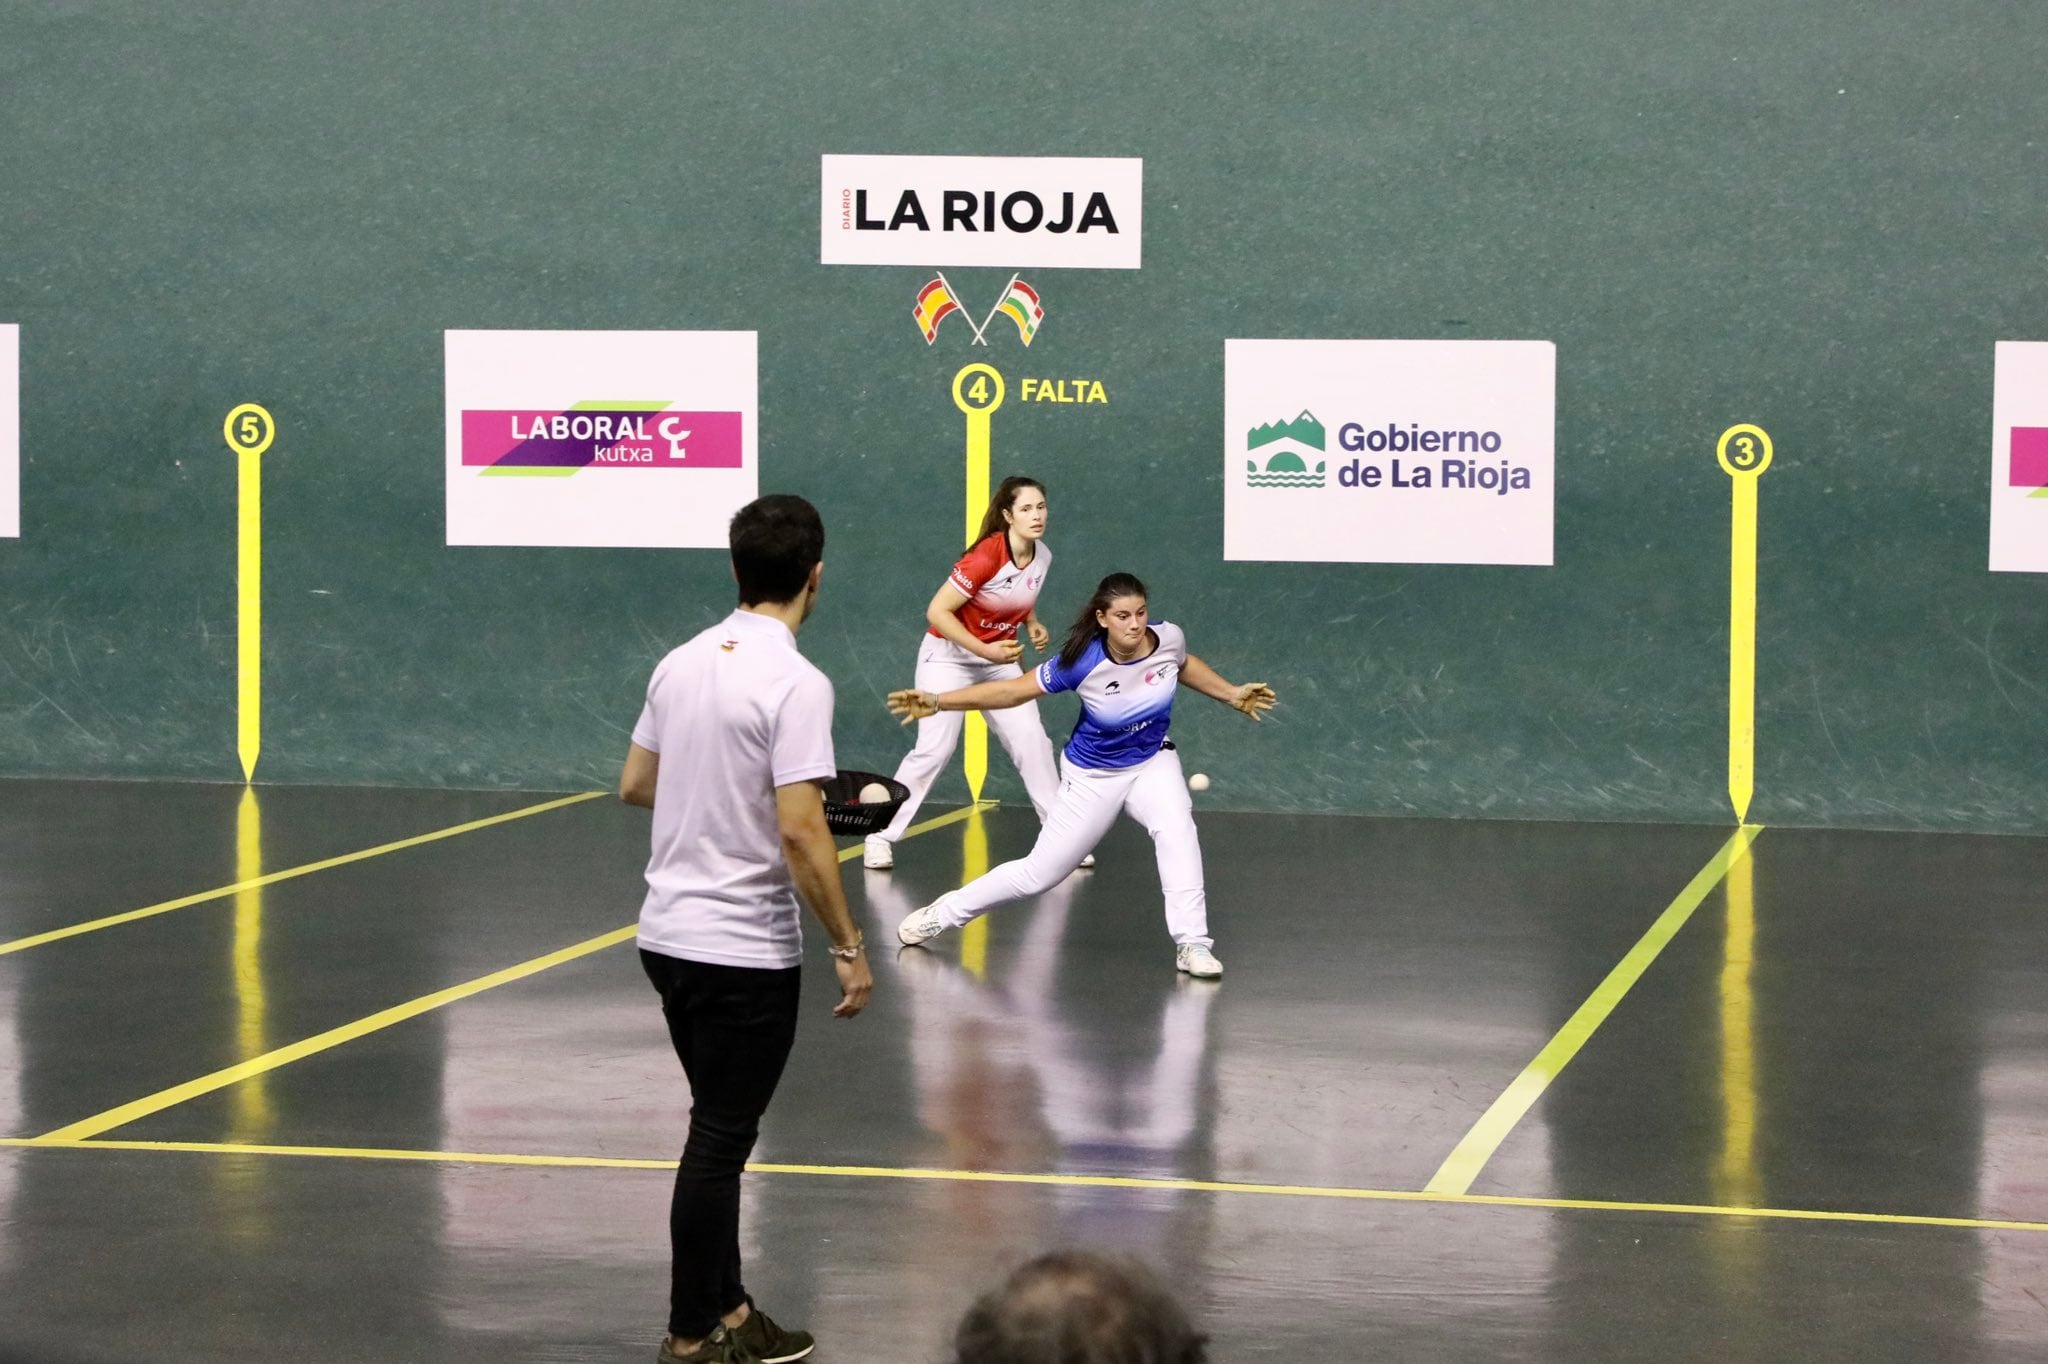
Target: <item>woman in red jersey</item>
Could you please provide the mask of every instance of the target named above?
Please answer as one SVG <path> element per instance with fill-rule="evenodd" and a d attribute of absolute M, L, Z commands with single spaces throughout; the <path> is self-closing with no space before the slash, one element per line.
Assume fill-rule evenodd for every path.
<path fill-rule="evenodd" d="M 926 612 L 928 630 L 916 663 L 916 688 L 931 693 L 1022 676 L 1020 629 L 1041 653 L 1051 638 L 1034 611 L 1053 556 L 1043 540 L 1048 510 L 1044 486 L 1026 475 L 1005 478 L 995 491 L 975 541 L 931 599 Z M 965 714 L 946 711 L 918 721 L 916 745 L 894 774 L 911 792 L 887 829 L 865 840 L 863 866 L 874 870 L 893 866 L 893 846 L 912 821 L 927 791 L 958 745 Z M 1057 796 L 1058 780 L 1053 748 L 1034 701 L 1011 709 L 987 712 L 987 722 L 1016 766 L 1041 821 Z"/>

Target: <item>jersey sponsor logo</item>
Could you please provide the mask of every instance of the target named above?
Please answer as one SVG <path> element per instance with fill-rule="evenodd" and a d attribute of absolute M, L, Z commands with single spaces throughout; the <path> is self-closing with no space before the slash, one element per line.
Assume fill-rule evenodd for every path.
<path fill-rule="evenodd" d="M 738 641 L 735 639 L 727 639 L 720 644 L 721 651 L 732 652 L 736 649 Z"/>
<path fill-rule="evenodd" d="M 1120 689 L 1120 682 L 1116 680 L 1112 680 L 1106 684 L 1105 693 L 1117 693 Z"/>
<path fill-rule="evenodd" d="M 1176 665 L 1172 663 L 1165 663 L 1149 669 L 1144 673 L 1143 680 L 1147 686 L 1153 686 L 1172 677 L 1176 671 Z"/>

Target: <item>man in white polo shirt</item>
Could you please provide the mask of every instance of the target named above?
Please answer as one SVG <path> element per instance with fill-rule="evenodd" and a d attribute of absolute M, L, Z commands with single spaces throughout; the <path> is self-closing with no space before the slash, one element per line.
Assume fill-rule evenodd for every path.
<path fill-rule="evenodd" d="M 851 1018 L 866 1005 L 873 981 L 841 887 L 838 853 L 826 824 L 819 781 L 834 776 L 831 683 L 797 650 L 795 632 L 812 611 L 820 583 L 824 531 L 816 509 L 799 496 L 770 495 L 748 504 L 731 521 L 729 540 L 741 605 L 731 615 L 668 654 L 654 671 L 621 778 L 621 799 L 654 809 L 652 847 L 638 937 L 643 965 L 660 996 L 673 1043 L 690 1083 L 693 1109 L 671 1208 L 673 1271 L 669 1334 L 658 1353 L 660 1364 L 759 1364 L 803 1358 L 814 1348 L 810 1334 L 781 1328 L 753 1305 L 742 1283 L 739 1244 L 740 1177 L 795 1038 L 802 952 L 798 896 L 826 930 L 842 993 L 834 1016 Z"/>

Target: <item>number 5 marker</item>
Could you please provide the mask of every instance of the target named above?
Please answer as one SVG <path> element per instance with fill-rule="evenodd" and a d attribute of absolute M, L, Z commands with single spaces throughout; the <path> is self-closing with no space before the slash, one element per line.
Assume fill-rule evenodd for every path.
<path fill-rule="evenodd" d="M 275 438 L 275 425 L 270 413 L 260 405 L 250 403 L 236 406 L 224 421 L 223 436 L 238 460 L 237 583 L 238 615 L 237 691 L 238 695 L 238 752 L 246 783 L 252 780 L 260 752 L 261 722 L 261 457 Z"/>
<path fill-rule="evenodd" d="M 1758 480 L 1771 463 L 1773 448 L 1769 435 L 1760 428 L 1747 423 L 1733 426 L 1720 435 L 1716 449 L 1717 460 L 1733 480 L 1731 533 L 1729 718 L 1728 733 L 1728 792 L 1739 823 L 1745 823 L 1754 788 L 1756 591 Z"/>

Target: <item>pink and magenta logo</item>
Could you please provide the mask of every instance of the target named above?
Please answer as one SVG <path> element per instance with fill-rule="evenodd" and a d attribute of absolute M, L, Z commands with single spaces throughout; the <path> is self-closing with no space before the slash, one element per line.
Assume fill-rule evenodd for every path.
<path fill-rule="evenodd" d="M 742 463 L 741 412 L 670 411 L 665 405 L 588 403 L 566 410 L 465 410 L 462 414 L 462 464 L 488 474 L 568 475 L 585 468 L 664 469 L 739 468 Z"/>
<path fill-rule="evenodd" d="M 2011 435 L 2009 487 L 2039 489 L 2048 488 L 2048 427 L 2014 426 Z"/>

